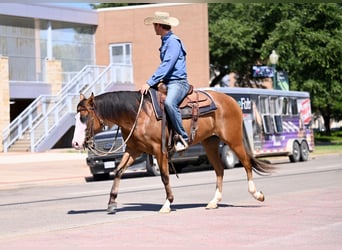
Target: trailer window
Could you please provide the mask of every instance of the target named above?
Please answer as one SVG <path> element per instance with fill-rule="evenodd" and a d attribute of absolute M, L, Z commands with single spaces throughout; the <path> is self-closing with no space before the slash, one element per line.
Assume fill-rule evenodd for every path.
<path fill-rule="evenodd" d="M 270 112 L 271 114 L 275 114 L 276 112 L 276 99 L 273 97 L 271 97 L 269 101 L 270 108 Z"/>
<path fill-rule="evenodd" d="M 260 97 L 260 112 L 264 114 L 269 113 L 269 109 L 268 98 L 266 97 Z"/>
<path fill-rule="evenodd" d="M 290 110 L 289 114 L 294 115 L 298 115 L 298 113 L 297 100 L 295 99 L 290 99 L 290 104 L 289 106 Z"/>
<path fill-rule="evenodd" d="M 282 114 L 282 108 L 283 98 L 281 97 L 277 97 L 276 100 L 276 104 L 275 102 L 276 106 L 276 114 L 280 114 L 278 115 Z"/>
<path fill-rule="evenodd" d="M 274 133 L 273 119 L 272 119 L 271 115 L 267 114 L 269 115 L 264 115 L 262 116 L 263 118 L 264 131 L 266 134 L 270 134 Z"/>
<path fill-rule="evenodd" d="M 282 117 L 281 115 L 282 111 L 282 107 L 281 102 L 282 104 L 282 98 L 278 97 L 270 97 L 270 112 L 272 116 L 273 120 L 274 129 L 276 133 L 280 133 L 283 132 Z"/>
<path fill-rule="evenodd" d="M 288 98 L 283 98 L 282 109 L 282 113 L 283 115 L 287 115 L 288 113 Z"/>
<path fill-rule="evenodd" d="M 275 130 L 276 133 L 282 133 L 283 131 L 283 127 L 282 116 L 280 115 L 273 115 Z"/>

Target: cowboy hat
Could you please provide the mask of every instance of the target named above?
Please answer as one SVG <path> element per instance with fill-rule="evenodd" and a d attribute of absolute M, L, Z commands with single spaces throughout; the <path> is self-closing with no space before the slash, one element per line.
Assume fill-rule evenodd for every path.
<path fill-rule="evenodd" d="M 179 24 L 179 20 L 178 19 L 174 17 L 170 17 L 169 13 L 165 12 L 158 12 L 160 11 L 153 13 L 156 14 L 152 17 L 148 17 L 144 19 L 144 24 L 147 25 L 154 24 L 152 23 L 164 24 L 172 26 L 176 26 Z"/>

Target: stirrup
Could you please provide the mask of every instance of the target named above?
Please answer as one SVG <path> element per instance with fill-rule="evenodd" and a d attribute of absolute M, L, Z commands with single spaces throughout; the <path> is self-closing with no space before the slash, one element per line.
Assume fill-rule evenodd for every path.
<path fill-rule="evenodd" d="M 177 138 L 179 139 L 176 143 L 174 148 L 176 152 L 181 152 L 187 150 L 188 147 L 188 143 L 180 136 Z"/>

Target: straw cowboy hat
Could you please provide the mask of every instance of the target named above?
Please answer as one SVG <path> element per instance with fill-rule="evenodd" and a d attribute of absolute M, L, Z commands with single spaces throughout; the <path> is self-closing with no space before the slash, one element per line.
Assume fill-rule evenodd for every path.
<path fill-rule="evenodd" d="M 179 20 L 178 19 L 174 17 L 170 17 L 169 13 L 165 12 L 158 12 L 160 11 L 153 13 L 156 14 L 152 17 L 148 17 L 144 19 L 144 23 L 147 25 L 154 24 L 152 23 L 164 24 L 172 26 L 176 26 L 179 24 Z"/>

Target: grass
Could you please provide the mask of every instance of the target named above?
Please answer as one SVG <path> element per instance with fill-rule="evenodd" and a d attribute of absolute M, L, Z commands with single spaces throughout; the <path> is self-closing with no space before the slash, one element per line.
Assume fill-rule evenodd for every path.
<path fill-rule="evenodd" d="M 342 144 L 340 145 L 316 145 L 313 154 L 323 154 L 338 153 L 342 153 Z"/>
<path fill-rule="evenodd" d="M 315 132 L 315 147 L 314 154 L 321 154 L 338 153 L 342 153 L 342 130 L 338 131 L 333 131 L 331 132 L 331 136 L 325 135 L 324 133 L 320 132 Z"/>

